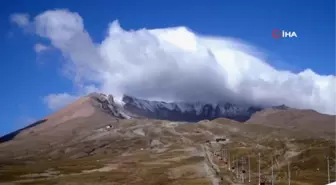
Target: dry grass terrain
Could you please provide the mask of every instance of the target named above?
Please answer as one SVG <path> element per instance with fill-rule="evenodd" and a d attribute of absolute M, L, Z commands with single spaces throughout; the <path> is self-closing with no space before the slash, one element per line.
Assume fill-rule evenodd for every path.
<path fill-rule="evenodd" d="M 258 184 L 258 152 L 260 155 L 261 181 L 269 181 L 271 177 L 271 160 L 273 156 L 273 167 L 276 185 L 287 184 L 287 166 L 290 162 L 291 185 L 318 185 L 327 183 L 327 163 L 326 156 L 330 157 L 330 172 L 331 180 L 335 180 L 335 140 L 331 136 L 334 132 L 328 133 L 288 128 L 262 124 L 255 124 L 256 118 L 248 123 L 241 123 L 226 119 L 218 119 L 211 121 L 203 121 L 196 123 L 185 123 L 144 119 L 118 119 L 99 109 L 89 97 L 78 101 L 68 107 L 67 111 L 63 110 L 47 118 L 45 122 L 16 134 L 11 140 L 0 143 L 0 183 L 9 184 L 36 185 L 40 184 L 79 185 L 131 185 L 213 185 L 236 184 Z M 248 183 L 248 164 L 245 160 L 250 156 L 250 183 Z M 216 141 L 219 137 L 223 141 Z"/>

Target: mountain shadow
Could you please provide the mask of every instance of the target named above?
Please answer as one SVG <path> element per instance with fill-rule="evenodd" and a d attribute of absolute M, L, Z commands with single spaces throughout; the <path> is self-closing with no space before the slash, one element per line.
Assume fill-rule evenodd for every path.
<path fill-rule="evenodd" d="M 16 131 L 10 133 L 1 137 L 0 138 L 0 143 L 3 143 L 9 141 L 13 139 L 20 133 L 25 130 L 36 126 L 47 121 L 47 119 L 41 119 L 43 120 L 39 120 L 35 122 L 34 123 L 27 126 L 23 128 Z"/>

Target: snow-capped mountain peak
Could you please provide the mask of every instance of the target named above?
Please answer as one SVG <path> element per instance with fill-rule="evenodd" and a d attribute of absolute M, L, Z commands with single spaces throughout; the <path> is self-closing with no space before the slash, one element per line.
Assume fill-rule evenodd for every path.
<path fill-rule="evenodd" d="M 248 119 L 251 115 L 257 111 L 261 110 L 261 108 L 257 107 L 238 106 L 230 103 L 221 103 L 213 104 L 215 103 L 195 102 L 173 102 L 169 103 L 160 101 L 152 101 L 140 99 L 125 95 L 123 98 L 124 106 L 125 109 L 133 113 L 141 115 L 147 117 L 158 119 L 164 119 L 184 121 L 197 121 L 207 119 L 211 120 L 220 117 L 224 117 L 240 121 L 244 121 Z"/>
<path fill-rule="evenodd" d="M 128 119 L 136 117 L 142 117 L 154 119 L 159 119 L 175 121 L 181 121 L 196 122 L 202 120 L 211 120 L 222 117 L 232 119 L 238 121 L 246 121 L 255 113 L 263 109 L 261 107 L 237 105 L 227 102 L 214 103 L 198 102 L 200 101 L 192 102 L 173 102 L 153 101 L 136 98 L 128 95 L 124 95 L 123 98 L 118 101 L 113 96 L 100 93 L 92 93 L 91 97 L 98 101 L 102 109 L 117 117 Z M 274 109 L 282 109 L 280 110 L 288 109 L 288 107 L 284 105 L 271 107 Z"/>

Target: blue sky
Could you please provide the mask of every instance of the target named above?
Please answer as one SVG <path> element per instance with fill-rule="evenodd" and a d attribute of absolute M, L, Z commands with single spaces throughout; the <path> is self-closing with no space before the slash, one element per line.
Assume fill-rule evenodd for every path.
<path fill-rule="evenodd" d="M 51 112 L 42 101 L 43 97 L 54 92 L 71 92 L 75 91 L 70 80 L 60 74 L 60 63 L 61 57 L 55 53 L 44 56 L 37 56 L 33 49 L 35 42 L 49 43 L 33 35 L 28 37 L 23 31 L 9 22 L 9 16 L 14 13 L 28 13 L 33 17 L 47 10 L 59 8 L 66 8 L 73 12 L 78 12 L 82 17 L 86 28 L 95 42 L 101 42 L 104 38 L 108 24 L 117 18 L 124 29 L 155 28 L 161 28 L 179 26 L 183 25 L 200 34 L 236 37 L 263 49 L 270 53 L 275 61 L 270 61 L 276 68 L 287 69 L 297 72 L 309 68 L 319 74 L 326 75 L 330 74 L 335 75 L 335 0 L 284 0 L 280 1 L 258 0 L 235 0 L 181 1 L 173 0 L 169 1 L 147 0 L 142 1 L 120 0 L 76 1 L 60 0 L 56 1 L 30 0 L 10 0 L 2 2 L 0 9 L 0 20 L 2 26 L 0 30 L 0 48 L 2 55 L 0 78 L 1 90 L 2 95 L 0 113 L 0 136 L 23 126 L 31 120 L 42 118 Z M 271 31 L 276 28 L 297 32 L 298 38 L 294 39 L 288 39 L 276 40 L 271 37 Z"/>

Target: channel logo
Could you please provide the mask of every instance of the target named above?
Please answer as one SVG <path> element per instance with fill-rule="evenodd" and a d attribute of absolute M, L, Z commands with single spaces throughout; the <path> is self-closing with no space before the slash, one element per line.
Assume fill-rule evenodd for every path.
<path fill-rule="evenodd" d="M 289 31 L 277 29 L 274 29 L 272 32 L 272 36 L 274 39 L 287 38 L 298 38 L 297 33 L 294 31 Z"/>

